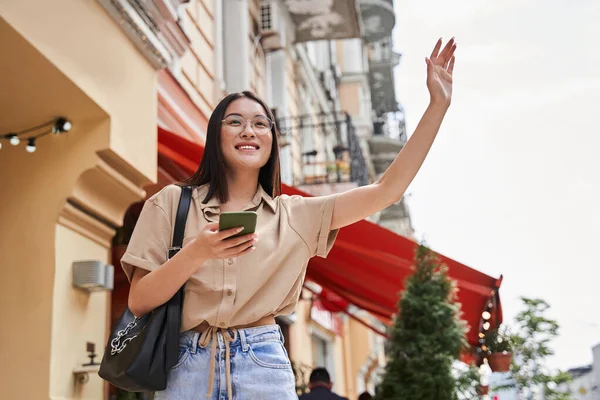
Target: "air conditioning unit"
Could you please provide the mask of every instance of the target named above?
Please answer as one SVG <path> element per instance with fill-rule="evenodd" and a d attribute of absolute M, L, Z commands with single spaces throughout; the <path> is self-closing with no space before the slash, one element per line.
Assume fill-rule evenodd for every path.
<path fill-rule="evenodd" d="M 114 283 L 114 267 L 97 260 L 87 260 L 85 261 L 76 261 L 73 263 L 72 280 L 73 287 L 89 292 L 107 290 L 112 290 Z"/>
<path fill-rule="evenodd" d="M 278 5 L 276 1 L 266 0 L 261 3 L 260 11 L 261 9 L 261 46 L 266 53 L 280 50 L 285 47 L 285 38 L 282 34 L 281 30 L 285 25 L 282 21 L 281 13 L 279 13 Z"/>

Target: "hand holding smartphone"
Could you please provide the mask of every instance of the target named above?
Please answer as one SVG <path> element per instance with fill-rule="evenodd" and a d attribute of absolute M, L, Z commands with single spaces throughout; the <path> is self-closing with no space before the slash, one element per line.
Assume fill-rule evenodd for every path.
<path fill-rule="evenodd" d="M 257 213 L 253 211 L 244 211 L 242 212 L 224 212 L 220 214 L 219 223 L 219 231 L 223 231 L 229 229 L 238 227 L 242 227 L 244 228 L 241 232 L 229 237 L 233 238 L 244 235 L 254 233 L 256 229 L 257 217 Z"/>

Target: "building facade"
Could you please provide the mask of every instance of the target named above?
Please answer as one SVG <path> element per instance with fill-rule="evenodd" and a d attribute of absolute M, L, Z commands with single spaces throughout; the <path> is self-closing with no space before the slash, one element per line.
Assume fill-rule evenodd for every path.
<path fill-rule="evenodd" d="M 600 343 L 592 348 L 592 363 L 588 365 L 567 370 L 567 373 L 571 375 L 572 379 L 570 383 L 558 387 L 563 391 L 568 392 L 573 400 L 600 400 Z"/>
<path fill-rule="evenodd" d="M 16 328 L 0 331 L 0 356 L 12 362 L 1 365 L 2 398 L 101 399 L 117 394 L 94 373 L 98 362 L 112 325 L 126 304 L 128 285 L 117 264 L 143 201 L 162 187 L 179 179 L 181 171 L 168 158 L 168 149 L 161 147 L 160 130 L 167 130 L 188 141 L 203 144 L 211 111 L 225 94 L 250 89 L 266 99 L 275 112 L 281 133 L 282 181 L 313 195 L 340 192 L 376 180 L 405 143 L 390 71 L 399 58 L 391 50 L 391 30 L 395 21 L 392 1 L 335 0 L 331 2 L 282 0 L 155 0 L 147 2 L 128 0 L 93 0 L 85 2 L 26 0 L 7 0 L 0 5 L 0 22 L 2 79 L 0 132 L 20 132 L 63 116 L 73 129 L 35 139 L 35 153 L 1 140 L 0 165 L 5 172 L 0 179 L 4 189 L 0 198 L 0 318 Z M 352 306 L 340 311 L 326 302 L 326 289 L 308 281 L 295 314 L 279 319 L 294 366 L 299 393 L 305 390 L 311 368 L 324 365 L 331 371 L 336 392 L 354 399 L 365 389 L 373 393 L 385 363 L 383 323 L 369 313 Z M 91 260 L 103 265 L 115 265 L 113 286 L 93 292 L 74 285 L 72 268 L 77 262 Z M 413 233 L 405 206 L 401 203 L 374 217 L 373 221 L 408 237 Z M 307 18 L 306 6 L 316 11 Z"/>

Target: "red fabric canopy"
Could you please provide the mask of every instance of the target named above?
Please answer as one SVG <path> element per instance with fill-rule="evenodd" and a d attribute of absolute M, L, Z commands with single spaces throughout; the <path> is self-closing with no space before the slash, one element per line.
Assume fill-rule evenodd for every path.
<path fill-rule="evenodd" d="M 310 259 L 306 278 L 334 292 L 344 300 L 370 312 L 384 322 L 388 323 L 396 312 L 399 294 L 404 288 L 404 280 L 411 274 L 416 249 L 418 245 L 414 242 L 368 221 L 360 221 L 341 230 L 333 248 L 326 259 L 317 257 Z M 462 304 L 463 317 L 471 327 L 467 338 L 473 346 L 477 346 L 482 313 L 490 300 L 494 300 L 495 308 L 492 312 L 492 326 L 498 326 L 502 320 L 502 313 L 498 293 L 501 280 L 491 277 L 440 254 L 441 261 L 448 267 L 449 275 L 458 283 L 458 299 Z M 203 153 L 203 147 L 186 139 L 159 127 L 159 155 L 172 161 L 188 174 L 195 172 Z M 283 193 L 291 195 L 311 196 L 293 187 L 283 185 Z M 171 163 L 162 163 L 161 167 L 168 171 L 174 178 L 178 175 Z M 336 306 L 344 303 L 338 300 Z"/>

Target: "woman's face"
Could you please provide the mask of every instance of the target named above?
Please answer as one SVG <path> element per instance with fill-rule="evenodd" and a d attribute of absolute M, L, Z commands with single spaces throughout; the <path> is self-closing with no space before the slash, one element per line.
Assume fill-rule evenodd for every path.
<path fill-rule="evenodd" d="M 241 98 L 232 102 L 226 109 L 221 127 L 221 148 L 227 167 L 242 170 L 258 170 L 266 164 L 270 156 L 272 144 L 272 122 L 268 118 L 262 106 L 250 98 Z"/>

